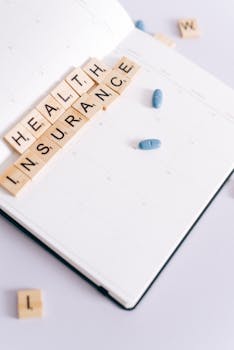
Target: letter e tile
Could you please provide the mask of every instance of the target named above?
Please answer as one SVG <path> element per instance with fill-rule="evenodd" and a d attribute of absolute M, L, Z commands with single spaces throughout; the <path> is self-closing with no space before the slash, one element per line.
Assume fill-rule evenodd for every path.
<path fill-rule="evenodd" d="M 43 117 L 36 109 L 34 109 L 28 114 L 27 114 L 21 122 L 22 125 L 36 138 L 38 138 L 44 133 L 46 129 L 48 129 L 51 125 L 48 120 Z"/>
<path fill-rule="evenodd" d="M 126 57 L 122 57 L 116 64 L 114 67 L 114 69 L 116 69 L 120 71 L 120 73 L 124 74 L 130 78 L 134 78 L 133 77 L 137 72 L 140 68 L 140 66 L 136 63 Z"/>

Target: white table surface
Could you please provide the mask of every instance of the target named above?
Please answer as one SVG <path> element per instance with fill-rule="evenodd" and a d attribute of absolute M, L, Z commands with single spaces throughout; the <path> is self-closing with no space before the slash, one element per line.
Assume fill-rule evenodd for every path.
<path fill-rule="evenodd" d="M 0 350 L 55 349 L 94 349 L 123 350 L 127 349 L 182 350 L 234 350 L 234 280 L 233 276 L 234 256 L 234 177 L 229 180 L 160 276 L 134 311 L 124 311 L 99 293 L 95 289 L 12 225 L 0 216 Z M 147 0 L 139 2 L 134 0 L 121 0 L 133 19 L 144 19 L 148 32 L 162 32 L 173 38 L 177 44 L 176 49 L 202 66 L 234 88 L 234 57 L 233 42 L 234 4 L 233 0 L 189 0 Z M 43 320 L 38 319 L 21 321 L 16 318 L 16 290 L 26 288 L 42 288 L 44 295 L 45 316 Z M 203 32 L 201 39 L 183 40 L 179 37 L 176 22 L 179 17 L 196 17 Z"/>

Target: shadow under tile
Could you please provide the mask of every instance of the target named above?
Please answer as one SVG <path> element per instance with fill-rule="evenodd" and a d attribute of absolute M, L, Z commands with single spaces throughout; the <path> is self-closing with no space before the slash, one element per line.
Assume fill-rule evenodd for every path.
<path fill-rule="evenodd" d="M 9 318 L 17 318 L 17 291 L 15 290 L 5 290 L 3 294 L 4 301 L 3 303 L 4 307 L 1 311 L 2 313 L 1 317 L 2 316 Z"/>

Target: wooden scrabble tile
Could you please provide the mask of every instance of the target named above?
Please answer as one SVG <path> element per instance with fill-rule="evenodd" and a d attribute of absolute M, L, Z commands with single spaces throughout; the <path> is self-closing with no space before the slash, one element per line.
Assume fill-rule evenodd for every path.
<path fill-rule="evenodd" d="M 102 105 L 104 110 L 118 97 L 120 96 L 105 84 L 100 84 L 96 87 L 90 93 L 89 91 L 89 95 L 94 97 L 97 101 L 98 102 Z"/>
<path fill-rule="evenodd" d="M 30 113 L 26 115 L 24 119 L 20 122 L 35 138 L 39 138 L 45 131 L 47 129 L 51 126 L 51 125 L 48 120 L 43 117 L 36 109 L 33 109 Z"/>
<path fill-rule="evenodd" d="M 52 124 L 63 114 L 65 110 L 61 104 L 51 95 L 49 95 L 43 99 L 36 107 L 39 112 Z"/>
<path fill-rule="evenodd" d="M 31 179 L 13 165 L 12 164 L 0 177 L 0 185 L 13 195 L 16 196 L 30 180 Z"/>
<path fill-rule="evenodd" d="M 21 154 L 25 152 L 35 141 L 35 137 L 20 123 L 19 123 L 8 132 L 4 137 L 4 138 L 15 150 Z"/>
<path fill-rule="evenodd" d="M 114 67 L 114 69 L 118 70 L 123 74 L 130 78 L 134 78 L 133 77 L 137 72 L 140 68 L 140 67 L 138 64 L 131 60 L 126 57 L 122 57 L 116 64 Z"/>
<path fill-rule="evenodd" d="M 21 171 L 25 174 L 32 179 L 45 165 L 44 161 L 35 153 L 30 150 L 29 150 L 23 154 L 15 163 L 14 165 Z"/>
<path fill-rule="evenodd" d="M 69 127 L 73 129 L 74 133 L 78 131 L 88 120 L 88 119 L 72 107 L 70 107 L 59 119 L 59 121 L 67 127 Z"/>
<path fill-rule="evenodd" d="M 61 148 L 65 146 L 65 144 L 69 142 L 70 140 L 74 135 L 76 131 L 71 128 L 70 126 L 66 126 L 65 123 L 62 122 L 58 120 L 55 123 L 51 128 L 46 131 L 44 135 L 57 144 Z"/>
<path fill-rule="evenodd" d="M 160 41 L 161 42 L 165 45 L 171 48 L 175 48 L 176 47 L 176 43 L 173 40 L 161 33 L 156 33 L 154 36 L 154 38 Z"/>
<path fill-rule="evenodd" d="M 18 291 L 17 296 L 18 294 L 18 317 L 22 319 L 23 318 L 33 318 L 42 317 L 43 312 L 43 308 L 42 295 L 41 290 L 35 290 L 37 289 L 33 290 L 22 290 Z"/>
<path fill-rule="evenodd" d="M 86 94 L 82 96 L 73 104 L 73 108 L 89 119 L 93 117 L 96 113 L 102 109 L 102 105 L 96 101 L 94 97 L 87 94 Z"/>
<path fill-rule="evenodd" d="M 95 58 L 91 58 L 82 68 L 95 82 L 100 83 L 104 80 L 107 75 L 111 70 L 105 63 Z"/>
<path fill-rule="evenodd" d="M 182 38 L 195 38 L 200 36 L 200 31 L 198 27 L 197 20 L 193 18 L 194 19 L 180 19 L 178 22 L 178 24 Z"/>
<path fill-rule="evenodd" d="M 115 69 L 111 71 L 105 79 L 104 82 L 106 85 L 116 92 L 116 93 L 121 94 L 129 84 L 131 81 L 127 76 L 122 74 L 119 70 Z"/>
<path fill-rule="evenodd" d="M 74 90 L 67 82 L 63 80 L 51 93 L 52 96 L 66 109 L 70 107 L 78 98 L 79 96 Z"/>
<path fill-rule="evenodd" d="M 100 84 L 95 82 L 93 86 L 91 87 L 87 93 L 89 95 L 90 95 L 92 91 L 96 89 L 96 87 Z"/>
<path fill-rule="evenodd" d="M 66 79 L 67 83 L 74 89 L 79 96 L 83 95 L 85 93 L 94 85 L 94 81 L 80 68 L 79 67 L 75 69 L 66 77 Z"/>
<path fill-rule="evenodd" d="M 47 162 L 60 150 L 60 148 L 56 143 L 52 141 L 52 139 L 43 135 L 30 147 L 30 151 L 31 151 L 36 154 L 46 163 Z"/>

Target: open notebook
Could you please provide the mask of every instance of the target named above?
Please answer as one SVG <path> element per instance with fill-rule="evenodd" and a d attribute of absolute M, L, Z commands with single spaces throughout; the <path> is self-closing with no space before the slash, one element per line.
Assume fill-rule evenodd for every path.
<path fill-rule="evenodd" d="M 46 95 L 75 66 L 81 65 L 91 56 L 101 58 L 112 67 L 121 56 L 129 56 L 141 66 L 141 70 L 129 88 L 107 111 L 99 113 L 91 122 L 85 133 L 78 134 L 50 163 L 17 198 L 0 189 L 0 209 L 64 259 L 128 310 L 134 307 L 232 171 L 234 167 L 234 92 L 209 74 L 174 51 L 164 46 L 149 35 L 135 29 L 130 18 L 115 0 L 69 0 L 32 2 L 28 0 L 17 2 L 0 1 L 1 96 L 0 141 L 0 173 L 18 157 L 3 140 L 3 135 Z M 147 153 L 135 148 L 139 140 L 152 137 L 160 139 L 163 146 L 158 150 Z M 159 88 L 164 92 L 164 103 L 159 111 L 151 107 L 152 90 Z"/>

